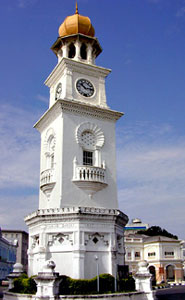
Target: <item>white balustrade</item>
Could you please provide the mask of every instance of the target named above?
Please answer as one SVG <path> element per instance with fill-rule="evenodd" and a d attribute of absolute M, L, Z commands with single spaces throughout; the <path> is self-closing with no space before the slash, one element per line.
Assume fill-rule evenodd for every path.
<path fill-rule="evenodd" d="M 76 165 L 75 167 L 73 180 L 78 181 L 89 181 L 102 183 L 106 183 L 106 173 L 105 169 L 99 167 L 89 166 L 82 166 Z"/>
<path fill-rule="evenodd" d="M 41 186 L 55 182 L 54 169 L 48 169 L 42 172 L 41 173 L 40 182 L 40 186 Z"/>

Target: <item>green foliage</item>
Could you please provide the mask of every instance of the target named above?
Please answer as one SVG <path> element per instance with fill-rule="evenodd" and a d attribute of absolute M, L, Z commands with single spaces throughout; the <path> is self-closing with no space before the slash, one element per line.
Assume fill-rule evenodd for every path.
<path fill-rule="evenodd" d="M 121 292 L 125 292 L 134 291 L 135 289 L 135 281 L 133 277 L 132 276 L 128 276 L 130 277 L 122 279 L 118 282 L 119 287 L 119 291 Z"/>
<path fill-rule="evenodd" d="M 100 274 L 99 278 L 100 280 L 100 292 L 103 293 L 109 292 L 113 292 L 115 291 L 114 282 L 115 280 L 113 276 L 109 274 Z M 97 280 L 97 277 L 94 278 Z"/>
<path fill-rule="evenodd" d="M 37 290 L 37 287 L 35 282 L 33 278 L 34 277 L 29 277 L 25 274 L 24 274 L 19 277 L 20 278 L 15 278 L 14 281 L 14 288 L 10 291 L 12 292 L 24 294 L 35 294 Z"/>
<path fill-rule="evenodd" d="M 179 239 L 178 238 L 177 236 L 172 234 L 158 226 L 152 226 L 146 230 L 141 230 L 136 233 L 141 234 L 142 234 L 150 236 L 157 236 L 159 235 L 164 236 L 175 239 Z"/>
<path fill-rule="evenodd" d="M 61 276 L 61 281 L 59 289 L 59 294 L 62 295 L 80 295 L 97 294 L 97 277 L 95 277 L 91 279 L 85 280 L 87 279 L 73 279 L 69 277 L 65 276 Z M 114 286 L 114 282 L 115 280 L 113 276 L 109 274 L 100 274 L 99 277 L 99 286 L 100 292 L 98 292 L 102 294 L 107 293 L 113 293 L 115 288 Z M 131 291 L 135 290 L 135 283 L 134 278 L 130 277 L 127 279 L 123 279 L 118 283 L 118 287 L 120 287 L 120 291 Z"/>

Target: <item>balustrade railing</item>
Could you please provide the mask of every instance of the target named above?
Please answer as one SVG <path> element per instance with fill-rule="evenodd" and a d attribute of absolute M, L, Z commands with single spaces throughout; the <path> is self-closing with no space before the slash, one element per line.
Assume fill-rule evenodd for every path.
<path fill-rule="evenodd" d="M 41 173 L 40 182 L 40 186 L 42 186 L 46 184 L 49 184 L 55 182 L 54 170 L 52 169 L 48 169 L 42 172 Z"/>
<path fill-rule="evenodd" d="M 73 179 L 73 180 L 78 181 L 91 181 L 95 182 L 106 183 L 106 172 L 104 168 L 97 167 L 91 166 L 78 166 L 78 164 L 75 168 L 74 173 L 75 173 Z"/>

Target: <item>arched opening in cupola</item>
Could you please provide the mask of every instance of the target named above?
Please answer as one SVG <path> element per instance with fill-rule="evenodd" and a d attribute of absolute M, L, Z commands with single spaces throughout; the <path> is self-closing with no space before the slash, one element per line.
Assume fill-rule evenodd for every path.
<path fill-rule="evenodd" d="M 85 43 L 82 43 L 80 50 L 80 54 L 82 59 L 86 60 L 87 58 L 87 47 Z"/>
<path fill-rule="evenodd" d="M 74 58 L 76 53 L 76 49 L 73 43 L 72 42 L 69 46 L 69 50 L 68 55 L 69 58 Z"/>

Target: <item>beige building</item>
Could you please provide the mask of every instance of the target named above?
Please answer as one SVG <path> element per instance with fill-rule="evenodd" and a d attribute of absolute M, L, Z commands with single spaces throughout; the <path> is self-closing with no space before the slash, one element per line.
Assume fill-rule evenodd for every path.
<path fill-rule="evenodd" d="M 16 262 L 18 262 L 22 264 L 24 268 L 24 272 L 25 270 L 27 273 L 28 261 L 27 255 L 28 245 L 28 233 L 24 231 L 18 230 L 2 230 L 2 236 L 6 239 L 11 242 L 15 242 L 13 241 L 17 240 L 18 244 L 16 256 Z"/>
<path fill-rule="evenodd" d="M 139 261 L 146 260 L 149 264 L 149 270 L 158 284 L 163 281 L 168 282 L 174 282 L 178 283 L 184 281 L 183 267 L 183 263 L 181 245 L 181 241 L 163 236 L 154 236 L 150 237 L 148 236 L 135 233 L 135 234 L 130 233 L 125 236 L 125 248 L 126 252 L 125 259 L 125 264 L 129 266 L 129 272 L 134 274 L 137 270 L 137 266 Z"/>

